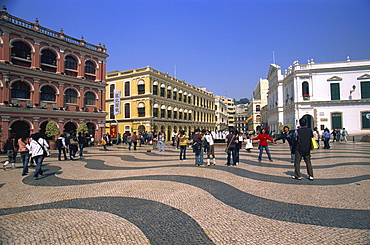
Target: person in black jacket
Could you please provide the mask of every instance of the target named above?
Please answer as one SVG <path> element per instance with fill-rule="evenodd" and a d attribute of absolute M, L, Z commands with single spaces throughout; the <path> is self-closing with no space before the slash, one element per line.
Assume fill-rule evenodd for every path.
<path fill-rule="evenodd" d="M 313 171 L 311 163 L 310 155 L 311 145 L 311 138 L 313 137 L 313 133 L 311 129 L 307 127 L 307 122 L 305 118 L 301 118 L 299 121 L 301 127 L 297 130 L 297 148 L 295 153 L 295 157 L 294 168 L 295 168 L 293 177 L 292 178 L 301 180 L 300 169 L 300 163 L 302 158 L 302 156 L 306 164 L 307 169 L 308 177 L 309 180 L 313 180 Z"/>
<path fill-rule="evenodd" d="M 287 126 L 284 126 L 283 131 L 283 132 L 275 141 L 282 139 L 283 141 L 286 140 L 288 141 L 290 147 L 291 155 L 291 163 L 294 163 L 295 161 L 296 142 L 296 135 L 294 130 L 289 130 L 291 129 Z"/>

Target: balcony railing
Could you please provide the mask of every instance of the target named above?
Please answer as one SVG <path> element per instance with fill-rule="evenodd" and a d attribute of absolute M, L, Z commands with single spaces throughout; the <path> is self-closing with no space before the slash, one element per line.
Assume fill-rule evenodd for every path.
<path fill-rule="evenodd" d="M 62 29 L 58 32 L 52 30 L 41 26 L 38 24 L 38 20 L 36 18 L 35 24 L 30 22 L 11 15 L 7 13 L 7 12 L 3 10 L 0 14 L 0 19 L 2 19 L 15 25 L 21 26 L 21 27 L 29 29 L 38 31 L 43 34 L 54 38 L 61 39 L 67 42 L 72 43 L 76 45 L 83 46 L 89 49 L 100 52 L 105 53 L 106 49 L 104 45 L 98 44 L 100 45 L 96 45 L 89 43 L 86 42 L 82 39 L 77 39 L 70 36 L 64 34 Z"/>

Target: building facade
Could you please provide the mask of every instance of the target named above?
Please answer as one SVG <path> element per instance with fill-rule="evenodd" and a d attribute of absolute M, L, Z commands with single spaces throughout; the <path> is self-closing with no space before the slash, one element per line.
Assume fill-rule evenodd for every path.
<path fill-rule="evenodd" d="M 342 62 L 322 63 L 316 63 L 310 59 L 307 64 L 301 65 L 297 61 L 282 74 L 279 65 L 271 64 L 268 75 L 269 84 L 268 101 L 268 122 L 271 129 L 278 130 L 281 125 L 289 124 L 295 127 L 299 124 L 299 119 L 305 117 L 308 122 L 308 126 L 312 128 L 317 127 L 322 132 L 325 128 L 332 129 L 339 129 L 346 128 L 350 134 L 354 135 L 359 134 L 366 134 L 370 133 L 370 60 L 351 61 L 348 57 L 347 60 Z"/>
<path fill-rule="evenodd" d="M 247 114 L 248 116 L 247 120 L 246 120 L 248 131 L 252 132 L 255 131 L 255 132 L 260 130 L 262 120 L 261 117 L 261 109 L 265 106 L 267 105 L 267 96 L 269 89 L 268 79 L 260 79 L 254 91 L 253 92 L 253 97 L 248 108 Z M 263 125 L 266 126 L 268 125 Z"/>
<path fill-rule="evenodd" d="M 117 126 L 117 132 L 121 134 L 127 132 L 141 132 L 146 131 L 163 132 L 167 135 L 167 139 L 170 139 L 172 132 L 182 130 L 188 133 L 193 132 L 195 128 L 215 130 L 215 100 L 213 94 L 197 87 L 188 84 L 167 74 L 154 69 L 148 66 L 148 67 L 141 68 L 124 71 L 111 71 L 107 73 L 107 79 L 106 108 L 109 113 L 106 118 L 107 126 L 107 130 L 113 126 Z"/>
<path fill-rule="evenodd" d="M 227 105 L 223 103 L 221 96 L 215 96 L 215 110 L 216 116 L 215 114 L 216 128 L 219 132 L 220 131 L 228 130 L 228 114 Z"/>
<path fill-rule="evenodd" d="M 76 39 L 64 34 L 62 29 L 58 32 L 42 27 L 37 20 L 33 23 L 10 15 L 4 7 L 0 14 L 0 111 L 3 133 L 2 142 L 12 133 L 18 135 L 27 130 L 31 130 L 31 133 L 44 132 L 47 122 L 52 120 L 56 122 L 61 133 L 76 129 L 82 123 L 86 123 L 90 131 L 97 138 L 103 133 L 106 113 L 104 113 L 105 107 L 105 70 L 107 54 L 105 46 L 89 44 L 82 39 Z"/>
<path fill-rule="evenodd" d="M 235 126 L 235 115 L 236 113 L 235 100 L 231 98 L 228 98 L 221 96 L 221 99 L 224 104 L 227 105 L 228 123 L 227 123 L 229 128 L 234 128 Z"/>

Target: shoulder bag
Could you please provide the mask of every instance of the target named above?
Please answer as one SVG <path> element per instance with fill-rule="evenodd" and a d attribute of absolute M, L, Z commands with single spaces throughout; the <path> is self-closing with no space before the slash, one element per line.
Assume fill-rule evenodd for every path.
<path fill-rule="evenodd" d="M 45 147 L 38 142 L 38 140 L 35 141 L 39 144 L 43 151 L 43 156 L 45 157 L 49 157 L 51 155 L 49 151 L 45 149 Z"/>

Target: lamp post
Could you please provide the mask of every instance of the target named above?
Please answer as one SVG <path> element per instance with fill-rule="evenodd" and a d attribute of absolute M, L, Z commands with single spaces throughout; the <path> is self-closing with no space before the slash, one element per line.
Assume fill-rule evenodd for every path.
<path fill-rule="evenodd" d="M 352 90 L 350 90 L 350 94 L 349 99 L 352 100 L 352 94 L 355 90 L 356 89 L 356 85 L 353 85 L 352 88 Z"/>

